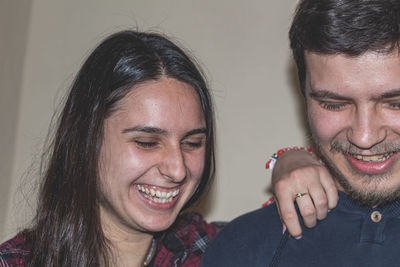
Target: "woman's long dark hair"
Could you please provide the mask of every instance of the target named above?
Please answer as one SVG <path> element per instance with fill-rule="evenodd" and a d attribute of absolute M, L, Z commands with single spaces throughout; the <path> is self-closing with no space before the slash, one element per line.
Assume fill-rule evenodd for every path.
<path fill-rule="evenodd" d="M 98 170 L 99 154 L 103 138 L 103 127 L 105 119 L 112 113 L 117 104 L 134 86 L 146 81 L 157 80 L 164 76 L 176 79 L 192 86 L 198 94 L 207 126 L 207 140 L 204 172 L 199 186 L 187 206 L 197 200 L 213 177 L 215 164 L 214 149 L 214 122 L 211 98 L 204 78 L 192 59 L 173 43 L 159 34 L 130 31 L 123 31 L 112 35 L 103 41 L 91 54 L 81 68 L 74 81 L 59 120 L 40 190 L 38 208 L 33 227 L 29 229 L 32 249 L 29 261 L 29 266 L 41 267 L 46 266 L 97 266 L 100 262 L 108 265 L 109 256 L 109 248 L 101 227 L 99 212 L 99 175 Z"/>

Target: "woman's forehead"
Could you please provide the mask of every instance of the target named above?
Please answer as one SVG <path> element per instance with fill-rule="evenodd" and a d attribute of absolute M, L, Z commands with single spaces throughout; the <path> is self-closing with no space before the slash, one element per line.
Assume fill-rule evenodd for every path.
<path fill-rule="evenodd" d="M 110 118 L 114 116 L 114 119 L 124 121 L 124 123 L 131 124 L 151 125 L 163 128 L 180 127 L 188 128 L 192 127 L 196 128 L 205 127 L 205 121 L 199 98 L 195 90 L 189 85 L 175 79 L 167 78 L 163 78 L 156 81 L 148 82 L 132 88 L 132 91 L 125 96 L 120 102 L 116 111 Z"/>

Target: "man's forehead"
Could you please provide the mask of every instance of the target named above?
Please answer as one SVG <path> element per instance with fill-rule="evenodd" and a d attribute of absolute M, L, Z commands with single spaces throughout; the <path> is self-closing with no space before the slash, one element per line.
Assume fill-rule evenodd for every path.
<path fill-rule="evenodd" d="M 326 54 L 311 52 L 306 52 L 305 57 L 307 66 L 306 81 L 307 92 L 311 88 L 314 90 L 323 90 L 335 92 L 340 94 L 347 92 L 370 94 L 371 97 L 375 97 L 390 91 L 400 89 L 400 57 L 398 51 L 389 53 L 368 52 L 358 56 L 351 56 L 344 54 Z"/>
<path fill-rule="evenodd" d="M 369 50 L 357 55 L 339 52 L 335 53 L 325 53 L 314 51 L 304 50 L 304 57 L 306 65 L 306 69 L 312 62 L 318 61 L 320 63 L 325 64 L 329 63 L 333 61 L 336 62 L 335 64 L 341 63 L 346 64 L 352 62 L 361 62 L 359 63 L 390 61 L 397 60 L 400 65 L 400 48 L 398 47 L 393 48 L 388 46 L 378 50 Z M 368 65 L 363 66 L 368 68 Z"/>
<path fill-rule="evenodd" d="M 339 53 L 324 53 L 306 50 L 304 53 L 306 62 L 308 62 L 311 60 L 318 60 L 324 62 L 328 62 L 334 60 L 338 61 L 339 60 L 346 62 L 354 61 L 358 61 L 360 62 L 368 60 L 380 60 L 390 58 L 395 58 L 400 59 L 400 50 L 393 50 L 387 51 L 388 50 L 371 51 L 367 51 L 358 55 L 354 55 L 343 53 L 337 52 Z"/>

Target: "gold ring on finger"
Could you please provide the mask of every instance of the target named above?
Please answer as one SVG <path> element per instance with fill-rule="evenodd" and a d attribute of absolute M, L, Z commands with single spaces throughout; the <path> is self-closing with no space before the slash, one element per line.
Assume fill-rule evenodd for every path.
<path fill-rule="evenodd" d="M 309 194 L 305 192 L 306 193 L 297 193 L 295 196 L 296 200 L 298 198 L 300 198 L 304 196 Z"/>

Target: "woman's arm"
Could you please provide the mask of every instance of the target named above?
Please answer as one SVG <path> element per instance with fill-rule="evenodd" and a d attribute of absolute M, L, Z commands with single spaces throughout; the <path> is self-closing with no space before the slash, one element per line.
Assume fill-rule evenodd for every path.
<path fill-rule="evenodd" d="M 328 210 L 332 209 L 337 206 L 338 196 L 337 189 L 333 180 L 330 174 L 324 165 L 312 154 L 304 150 L 291 150 L 283 153 L 275 163 L 272 174 L 272 187 L 275 198 L 282 221 L 292 236 L 297 237 L 301 236 L 302 231 L 295 208 L 294 202 L 296 202 L 299 208 L 305 226 L 310 227 L 315 227 L 317 220 L 323 220 L 327 215 Z"/>

